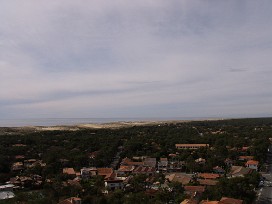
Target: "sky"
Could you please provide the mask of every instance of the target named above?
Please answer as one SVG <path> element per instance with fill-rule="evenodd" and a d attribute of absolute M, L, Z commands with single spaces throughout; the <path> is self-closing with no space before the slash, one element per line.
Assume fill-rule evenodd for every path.
<path fill-rule="evenodd" d="M 227 1 L 209 0 L 113 0 L 53 0 L 49 1 L 35 0 L 0 0 L 0 118 L 99 118 L 124 117 L 128 118 L 139 117 L 143 118 L 162 117 L 272 117 L 272 2 L 268 0 L 259 1 L 251 0 L 231 0 Z"/>

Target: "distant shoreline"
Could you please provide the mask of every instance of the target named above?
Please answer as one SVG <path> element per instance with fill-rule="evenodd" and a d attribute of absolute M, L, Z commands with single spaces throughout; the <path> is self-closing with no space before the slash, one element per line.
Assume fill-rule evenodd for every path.
<path fill-rule="evenodd" d="M 67 130 L 76 130 L 89 128 L 94 129 L 114 129 L 130 127 L 137 126 L 158 125 L 165 124 L 172 124 L 199 121 L 217 121 L 228 120 L 251 119 L 261 119 L 272 118 L 270 117 L 257 117 L 253 118 L 200 118 L 168 119 L 129 119 L 129 120 L 118 118 L 120 119 L 82 119 L 82 121 L 79 119 L 44 119 L 36 121 L 32 119 L 24 124 L 14 125 L 10 124 L 4 126 L 0 119 L 0 129 L 6 128 L 10 128 L 19 130 L 19 129 L 23 130 L 32 129 L 40 131 Z M 63 124 L 62 120 L 65 120 Z M 47 122 L 47 120 L 50 121 L 51 122 Z M 46 122 L 43 121 L 46 120 Z"/>
<path fill-rule="evenodd" d="M 0 119 L 0 127 L 20 128 L 27 127 L 44 127 L 67 126 L 87 126 L 85 127 L 92 126 L 109 126 L 113 124 L 118 125 L 122 124 L 123 125 L 133 125 L 133 123 L 136 125 L 141 124 L 152 123 L 150 124 L 158 123 L 174 121 L 182 122 L 187 121 L 192 121 L 215 120 L 220 120 L 223 118 L 217 118 L 191 117 L 177 118 L 172 118 L 52 118 L 30 119 Z M 227 117 L 223 119 L 228 119 Z"/>
<path fill-rule="evenodd" d="M 76 131 L 82 129 L 115 129 L 131 127 L 136 126 L 160 125 L 166 124 L 170 124 L 183 123 L 197 121 L 208 121 L 227 120 L 225 119 L 219 119 L 212 118 L 208 119 L 204 119 L 186 120 L 155 120 L 157 121 L 152 120 L 126 121 L 121 121 L 101 123 L 84 123 L 80 124 L 62 125 L 35 125 L 19 126 L 13 127 L 11 126 L 7 127 L 1 126 L 0 129 L 7 128 L 9 128 L 19 130 L 27 130 L 48 131 L 52 131 L 63 130 Z"/>

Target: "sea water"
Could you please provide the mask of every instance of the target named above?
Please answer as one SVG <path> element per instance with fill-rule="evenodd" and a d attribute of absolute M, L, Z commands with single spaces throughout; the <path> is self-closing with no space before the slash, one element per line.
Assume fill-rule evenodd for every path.
<path fill-rule="evenodd" d="M 180 117 L 175 117 L 173 118 L 42 118 L 20 119 L 0 119 L 0 127 L 13 127 L 34 126 L 50 126 L 71 125 L 77 125 L 82 124 L 99 123 L 97 124 L 116 122 L 122 122 L 127 121 L 125 122 L 142 121 L 157 121 L 178 120 L 198 120 L 209 119 L 207 118 L 197 118 L 192 117 L 188 118 Z"/>

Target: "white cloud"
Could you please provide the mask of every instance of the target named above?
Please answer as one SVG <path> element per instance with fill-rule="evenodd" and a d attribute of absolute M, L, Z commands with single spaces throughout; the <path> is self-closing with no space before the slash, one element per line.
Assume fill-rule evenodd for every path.
<path fill-rule="evenodd" d="M 122 0 L 114 1 L 81 1 L 63 0 L 46 2 L 37 0 L 11 1 L 3 0 L 0 4 L 0 112 L 3 117 L 19 117 L 22 113 L 29 117 L 47 116 L 52 117 L 77 117 L 83 116 L 116 117 L 120 115 L 128 117 L 139 116 L 145 117 L 160 116 L 189 116 L 230 115 L 239 116 L 248 114 L 252 115 L 271 114 L 272 107 L 268 103 L 271 98 L 271 76 L 272 26 L 270 21 L 272 4 L 268 1 L 260 3 L 230 1 L 226 2 L 178 1 L 138 1 L 134 2 Z M 149 108 L 153 105 L 162 111 Z"/>

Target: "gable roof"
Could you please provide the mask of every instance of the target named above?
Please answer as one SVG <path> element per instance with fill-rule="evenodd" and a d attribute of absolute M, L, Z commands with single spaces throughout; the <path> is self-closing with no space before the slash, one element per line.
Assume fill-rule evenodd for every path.
<path fill-rule="evenodd" d="M 254 160 L 250 160 L 246 162 L 246 165 L 254 165 L 258 166 L 259 165 L 259 161 Z"/>
<path fill-rule="evenodd" d="M 215 186 L 219 181 L 218 180 L 206 179 L 198 179 L 198 181 L 200 185 L 211 186 Z"/>
<path fill-rule="evenodd" d="M 252 156 L 239 156 L 239 160 L 251 160 L 255 157 Z"/>
<path fill-rule="evenodd" d="M 205 187 L 203 186 L 184 186 L 185 191 L 194 192 L 204 192 L 205 191 Z"/>
<path fill-rule="evenodd" d="M 218 204 L 242 204 L 243 202 L 243 200 L 235 199 L 234 198 L 222 197 Z"/>
<path fill-rule="evenodd" d="M 133 171 L 133 173 L 153 173 L 157 170 L 153 167 L 145 167 L 140 166 L 136 167 Z"/>
<path fill-rule="evenodd" d="M 137 162 L 133 161 L 129 158 L 125 157 L 127 158 L 125 158 L 121 161 L 121 165 L 122 165 L 125 166 L 123 165 L 134 166 L 141 166 L 145 163 L 143 162 Z"/>
<path fill-rule="evenodd" d="M 156 167 L 156 162 L 157 164 L 156 158 L 153 158 L 149 157 L 145 159 L 144 162 L 144 166 L 152 167 Z"/>
<path fill-rule="evenodd" d="M 58 204 L 72 204 L 76 202 L 77 201 L 81 201 L 81 199 L 76 197 L 70 197 L 72 198 L 68 198 L 64 200 L 59 202 Z"/>
<path fill-rule="evenodd" d="M 73 168 L 64 168 L 63 170 L 63 174 L 73 175 L 77 175 L 76 174 Z"/>
<path fill-rule="evenodd" d="M 114 172 L 112 168 L 97 168 L 97 174 L 100 176 L 106 177 L 104 178 L 107 179 L 111 177 Z"/>
<path fill-rule="evenodd" d="M 212 170 L 219 172 L 225 172 L 225 170 L 221 167 L 217 166 L 212 168 L 214 169 Z"/>
<path fill-rule="evenodd" d="M 187 199 L 183 200 L 180 204 L 197 204 L 198 202 L 196 200 L 192 199 Z"/>
<path fill-rule="evenodd" d="M 209 144 L 175 144 L 176 147 L 209 147 Z"/>
<path fill-rule="evenodd" d="M 218 201 L 213 201 L 203 200 L 199 203 L 202 204 L 218 204 L 220 202 Z"/>
<path fill-rule="evenodd" d="M 230 172 L 231 175 L 234 176 L 241 176 L 249 174 L 252 172 L 252 169 L 247 168 L 240 166 L 232 166 Z"/>
<path fill-rule="evenodd" d="M 215 173 L 202 173 L 198 174 L 199 179 L 200 178 L 209 179 L 216 179 L 220 177 L 220 175 Z"/>
<path fill-rule="evenodd" d="M 121 167 L 117 170 L 120 172 L 129 172 L 133 171 L 134 167 L 135 166 L 119 166 Z"/>

